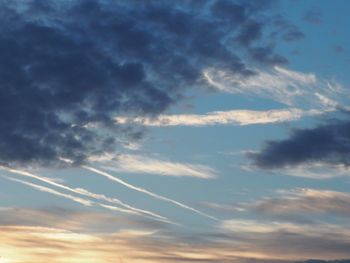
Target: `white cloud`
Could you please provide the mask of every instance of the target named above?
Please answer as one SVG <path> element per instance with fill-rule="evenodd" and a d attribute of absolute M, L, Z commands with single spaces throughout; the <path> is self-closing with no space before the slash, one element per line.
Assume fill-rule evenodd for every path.
<path fill-rule="evenodd" d="M 139 155 L 120 154 L 115 157 L 111 155 L 103 157 L 90 157 L 90 161 L 101 161 L 106 163 L 103 166 L 103 167 L 110 170 L 118 172 L 135 173 L 143 173 L 160 175 L 165 176 L 184 177 L 195 177 L 205 179 L 211 179 L 216 177 L 216 170 L 208 166 L 200 164 L 183 163 L 167 161 L 168 160 L 157 159 Z"/>
<path fill-rule="evenodd" d="M 309 105 L 313 107 L 330 110 L 338 104 L 345 92 L 341 85 L 335 82 L 326 81 L 318 78 L 313 73 L 305 73 L 294 71 L 276 66 L 272 69 L 268 71 L 256 70 L 257 74 L 250 77 L 242 76 L 229 72 L 212 68 L 204 71 L 203 75 L 205 79 L 211 86 L 220 91 L 230 93 L 240 93 L 253 96 L 265 97 L 290 106 L 301 106 Z"/>
<path fill-rule="evenodd" d="M 189 114 L 161 115 L 156 118 L 152 118 L 139 116 L 130 116 L 132 117 L 119 116 L 115 118 L 116 122 L 120 124 L 137 124 L 147 126 L 194 126 L 223 125 L 231 124 L 236 125 L 241 125 L 264 124 L 290 121 L 297 120 L 303 117 L 318 115 L 335 110 L 339 107 L 344 107 L 342 101 L 350 96 L 339 83 L 333 81 L 329 81 L 317 78 L 314 74 L 294 71 L 276 66 L 268 71 L 256 70 L 257 74 L 249 77 L 238 75 L 234 73 L 213 68 L 205 70 L 203 73 L 204 78 L 211 86 L 220 91 L 228 93 L 239 94 L 271 99 L 286 105 L 291 108 L 268 110 L 262 111 L 238 109 L 226 111 L 215 111 L 202 114 Z"/>
<path fill-rule="evenodd" d="M 293 223 L 281 221 L 268 221 L 241 219 L 231 219 L 227 220 L 220 221 L 219 228 L 229 232 L 233 232 L 239 234 L 239 235 L 250 234 L 256 235 L 257 238 L 260 235 L 267 237 L 271 235 L 271 237 L 278 233 L 291 233 L 295 235 L 295 236 L 306 237 L 310 236 L 315 237 L 323 237 L 332 233 L 332 235 L 350 235 L 350 232 L 345 230 L 346 226 L 344 226 L 333 224 L 328 224 L 324 223 L 320 224 L 315 223 L 311 224 L 307 224 Z"/>
<path fill-rule="evenodd" d="M 350 169 L 346 166 L 341 164 L 333 164 L 318 162 L 310 162 L 305 164 L 285 166 L 285 167 L 278 169 L 279 168 L 268 170 L 268 172 L 278 175 L 286 175 L 290 176 L 306 178 L 322 180 L 334 178 L 339 177 L 348 177 L 350 173 Z M 260 168 L 253 165 L 241 165 L 240 168 L 248 172 L 252 172 L 260 170 Z M 254 153 L 256 151 L 248 151 Z"/>
<path fill-rule="evenodd" d="M 306 229 L 302 227 L 302 226 L 290 223 L 284 222 L 264 222 L 253 220 L 243 220 L 234 219 L 230 220 L 226 220 L 222 221 L 220 227 L 225 230 L 240 233 L 270 233 L 278 231 L 285 231 L 302 233 Z"/>
<path fill-rule="evenodd" d="M 257 74 L 249 77 L 235 74 L 231 72 L 220 70 L 213 68 L 203 71 L 204 78 L 211 86 L 220 91 L 228 93 L 240 94 L 271 99 L 289 106 L 289 108 L 260 111 L 254 110 L 237 109 L 226 111 L 215 111 L 202 114 L 187 114 L 161 115 L 156 118 L 152 118 L 140 116 L 119 116 L 114 119 L 119 124 L 134 124 L 159 127 L 164 126 L 195 126 L 199 127 L 213 125 L 242 125 L 263 124 L 283 122 L 297 120 L 306 116 L 313 116 L 336 110 L 338 108 L 342 108 L 349 109 L 342 103 L 344 99 L 349 97 L 349 93 L 337 82 L 324 80 L 317 78 L 313 73 L 305 73 L 294 71 L 276 66 L 268 71 L 256 70 Z"/>
<path fill-rule="evenodd" d="M 263 124 L 284 122 L 297 120 L 305 116 L 310 116 L 322 114 L 322 111 L 318 110 L 309 110 L 305 111 L 297 108 L 290 108 L 288 109 L 280 109 L 263 111 L 249 110 L 216 111 L 203 114 L 190 114 L 168 115 L 161 115 L 157 118 L 137 117 L 119 117 L 115 118 L 118 123 L 123 124 L 132 123 L 147 126 L 196 126 L 225 125 L 229 124 L 234 125 L 242 125 Z"/>
<path fill-rule="evenodd" d="M 328 179 L 332 178 L 339 177 L 349 176 L 350 169 L 342 164 L 336 165 L 318 162 L 310 162 L 310 163 L 294 166 L 285 167 L 282 169 L 277 169 L 272 171 L 272 172 L 291 176 L 307 178 L 316 179 Z"/>

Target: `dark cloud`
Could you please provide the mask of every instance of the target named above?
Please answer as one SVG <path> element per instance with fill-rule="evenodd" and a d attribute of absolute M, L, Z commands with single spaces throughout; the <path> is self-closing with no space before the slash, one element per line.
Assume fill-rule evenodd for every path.
<path fill-rule="evenodd" d="M 315 9 L 311 9 L 306 12 L 303 17 L 303 20 L 308 23 L 317 25 L 322 23 L 323 19 L 322 20 L 322 15 L 320 11 Z"/>
<path fill-rule="evenodd" d="M 285 41 L 294 41 L 299 40 L 305 37 L 304 33 L 295 25 L 290 22 L 283 17 L 279 15 L 278 15 L 273 18 L 273 23 L 277 30 L 272 32 L 272 36 L 278 36 L 284 40 Z"/>
<path fill-rule="evenodd" d="M 249 45 L 254 41 L 260 38 L 262 34 L 262 25 L 259 23 L 255 21 L 248 21 L 245 27 L 243 27 L 238 36 L 237 39 L 242 45 Z"/>
<path fill-rule="evenodd" d="M 263 29 L 271 27 L 258 18 L 269 5 L 270 1 L 226 1 L 206 2 L 188 1 L 164 4 L 160 1 L 149 1 L 142 3 L 135 1 L 102 1 L 90 0 L 58 1 L 48 0 L 12 1 L 0 0 L 0 119 L 0 163 L 8 165 L 38 163 L 47 165 L 57 162 L 58 157 L 69 158 L 80 164 L 90 154 L 114 150 L 116 136 L 121 134 L 134 138 L 141 136 L 133 127 L 119 128 L 112 119 L 119 114 L 157 115 L 181 98 L 185 87 L 195 87 L 201 80 L 201 71 L 207 67 L 217 67 L 227 69 L 242 75 L 253 74 L 234 50 L 238 48 L 247 49 L 258 62 L 265 64 L 286 63 L 286 59 L 276 54 L 272 47 L 251 47 L 254 42 L 263 42 Z"/>
<path fill-rule="evenodd" d="M 334 121 L 309 129 L 297 129 L 292 132 L 289 138 L 279 141 L 268 141 L 259 153 L 250 153 L 248 156 L 253 160 L 253 164 L 261 168 L 279 168 L 317 162 L 322 162 L 334 165 L 339 165 L 337 164 L 348 166 L 350 163 L 350 122 L 346 121 Z"/>
<path fill-rule="evenodd" d="M 288 63 L 288 60 L 284 57 L 274 53 L 273 51 L 273 47 L 272 46 L 268 46 L 266 47 L 255 47 L 249 48 L 249 52 L 250 54 L 255 60 L 267 65 L 280 65 Z"/>

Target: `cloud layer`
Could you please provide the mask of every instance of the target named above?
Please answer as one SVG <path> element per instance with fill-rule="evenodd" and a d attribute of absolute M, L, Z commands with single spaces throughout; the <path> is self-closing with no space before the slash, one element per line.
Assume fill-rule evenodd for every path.
<path fill-rule="evenodd" d="M 115 230 L 115 225 L 110 223 L 116 220 L 121 223 L 120 218 L 113 220 L 108 214 L 72 211 L 59 209 L 43 210 L 2 208 L 0 212 L 0 229 L 2 234 L 0 238 L 0 252 L 3 260 L 9 262 L 42 262 L 49 261 L 54 263 L 73 262 L 97 262 L 106 263 L 118 261 L 123 262 L 149 263 L 154 262 L 234 262 L 238 263 L 269 262 L 294 262 L 316 257 L 326 260 L 349 257 L 349 240 L 350 234 L 348 230 L 336 225 L 307 225 L 278 222 L 260 222 L 253 220 L 226 220 L 220 223 L 216 230 L 198 235 L 196 241 L 185 235 L 178 234 L 168 237 L 162 227 L 141 222 L 124 221 L 129 227 Z M 87 227 L 98 223 L 108 227 L 103 231 L 86 232 Z"/>

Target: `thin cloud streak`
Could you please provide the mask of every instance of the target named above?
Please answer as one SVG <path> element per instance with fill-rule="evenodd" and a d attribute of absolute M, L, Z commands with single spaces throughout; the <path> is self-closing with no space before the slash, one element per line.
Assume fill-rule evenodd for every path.
<path fill-rule="evenodd" d="M 24 171 L 4 167 L 0 167 L 2 169 L 9 172 L 14 173 L 19 175 L 36 179 L 43 182 L 74 193 L 82 195 L 102 201 L 107 201 L 107 202 L 123 206 L 128 209 L 117 208 L 113 210 L 117 209 L 121 212 L 132 213 L 140 215 L 145 214 L 161 220 L 168 220 L 167 218 L 159 215 L 155 213 L 145 210 L 133 207 L 119 200 L 120 199 L 106 197 L 105 195 L 93 193 L 81 188 L 72 188 L 62 184 L 53 181 L 47 178 L 44 178 L 34 174 Z"/>
<path fill-rule="evenodd" d="M 103 163 L 103 167 L 106 169 L 118 172 L 135 173 L 143 173 L 160 175 L 164 176 L 185 177 L 194 177 L 202 179 L 209 179 L 216 178 L 217 171 L 209 166 L 200 164 L 185 163 L 173 162 L 165 160 L 139 155 L 122 154 L 116 155 L 112 155 L 108 154 L 110 155 L 94 156 L 88 157 L 89 161 Z"/>
<path fill-rule="evenodd" d="M 174 126 L 194 126 L 199 127 L 217 125 L 237 125 L 241 126 L 259 124 L 264 124 L 284 122 L 297 120 L 305 116 L 321 115 L 323 112 L 319 110 L 303 110 L 295 108 L 290 108 L 288 109 L 282 109 L 262 111 L 250 110 L 242 110 L 220 111 L 209 112 L 205 114 L 190 114 L 168 115 L 161 115 L 157 118 L 137 117 L 117 117 L 116 120 L 118 124 L 135 124 L 147 126 L 163 127 Z"/>
<path fill-rule="evenodd" d="M 305 215 L 319 213 L 330 214 L 328 215 L 350 217 L 350 194 L 345 192 L 332 191 L 328 190 L 321 190 L 304 188 L 302 189 L 286 190 L 280 191 L 281 195 L 276 197 L 263 199 L 264 200 L 258 201 L 252 205 L 254 209 L 267 214 L 275 214 L 279 215 L 292 214 L 300 214 Z"/>
<path fill-rule="evenodd" d="M 344 177 L 349 177 L 349 173 L 350 169 L 346 165 L 340 164 L 332 164 L 324 162 L 309 162 L 309 163 L 294 165 L 288 165 L 281 168 L 270 168 L 266 170 L 269 172 L 278 175 L 285 175 L 295 177 L 306 178 L 318 180 L 325 180 L 335 178 Z M 249 172 L 256 172 L 261 169 L 258 165 L 250 163 L 252 164 L 242 165 L 240 166 L 242 170 Z M 256 154 L 256 151 L 248 151 L 247 154 L 249 156 Z"/>
<path fill-rule="evenodd" d="M 218 220 L 218 219 L 212 216 L 202 212 L 194 208 L 177 201 L 163 196 L 149 191 L 145 189 L 138 187 L 128 183 L 117 177 L 113 176 L 110 174 L 95 168 L 87 166 L 83 165 L 85 166 L 80 166 L 83 168 L 87 170 L 103 176 L 104 177 L 110 180 L 118 183 L 125 186 L 130 189 L 143 193 L 159 200 L 165 201 L 173 204 L 183 208 L 194 212 L 205 217 L 209 218 L 213 220 Z"/>
<path fill-rule="evenodd" d="M 276 66 L 269 71 L 264 71 L 256 69 L 257 74 L 249 77 L 242 77 L 231 72 L 220 70 L 213 68 L 203 71 L 203 76 L 207 83 L 217 90 L 222 92 L 236 94 L 246 94 L 250 96 L 256 96 L 271 99 L 289 106 L 296 106 L 303 107 L 305 104 L 324 111 L 333 111 L 336 107 L 340 107 L 342 99 L 349 96 L 348 92 L 337 82 L 318 79 L 315 74 L 299 72 Z"/>
<path fill-rule="evenodd" d="M 71 195 L 62 193 L 53 189 L 40 185 L 28 182 L 14 178 L 9 177 L 7 176 L 1 175 L 3 178 L 16 182 L 29 186 L 43 192 L 45 192 L 68 199 L 72 200 L 85 206 L 92 206 L 93 202 L 89 200 L 84 199 Z"/>

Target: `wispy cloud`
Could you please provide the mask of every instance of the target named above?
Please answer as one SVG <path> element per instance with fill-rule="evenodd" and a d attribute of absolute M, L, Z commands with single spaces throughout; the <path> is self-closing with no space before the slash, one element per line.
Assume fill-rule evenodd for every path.
<path fill-rule="evenodd" d="M 297 233 L 304 233 L 306 226 L 301 226 L 296 224 L 283 222 L 263 222 L 255 220 L 247 220 L 239 219 L 241 220 L 233 219 L 231 220 L 224 220 L 220 227 L 226 230 L 238 233 L 258 233 L 263 234 L 275 232 L 279 231 L 283 231 Z"/>
<path fill-rule="evenodd" d="M 215 111 L 202 114 L 179 114 L 169 115 L 163 114 L 153 118 L 141 116 L 119 116 L 114 119 L 118 124 L 136 124 L 146 126 L 162 127 L 167 126 L 195 126 L 199 127 L 213 125 L 242 125 L 263 124 L 283 122 L 297 120 L 306 116 L 313 116 L 318 115 L 335 110 L 342 107 L 344 97 L 349 97 L 349 95 L 341 85 L 335 81 L 330 81 L 317 78 L 315 74 L 299 72 L 276 66 L 268 71 L 259 70 L 255 70 L 257 74 L 250 76 L 242 76 L 226 71 L 213 68 L 205 70 L 203 73 L 204 78 L 211 86 L 220 91 L 228 93 L 237 93 L 271 99 L 291 107 L 290 108 L 266 110 L 262 111 L 252 110 L 238 109 L 226 111 Z M 305 109 L 306 104 L 309 108 Z"/>
<path fill-rule="evenodd" d="M 159 200 L 165 201 L 173 204 L 182 208 L 186 209 L 213 220 L 217 220 L 216 218 L 212 216 L 198 210 L 185 204 L 180 202 L 161 195 L 155 193 L 147 190 L 143 188 L 130 184 L 119 178 L 101 170 L 88 166 L 83 166 L 81 167 L 92 172 L 100 175 L 112 181 L 125 186 L 126 187 L 133 190 L 143 193 Z"/>
<path fill-rule="evenodd" d="M 220 91 L 230 93 L 239 93 L 246 94 L 250 96 L 257 96 L 271 99 L 290 106 L 297 106 L 309 105 L 312 107 L 321 108 L 325 110 L 332 110 L 332 106 L 339 103 L 346 92 L 337 82 L 318 79 L 315 74 L 299 72 L 276 66 L 268 71 L 256 70 L 257 74 L 249 77 L 243 77 L 230 72 L 216 69 L 208 69 L 203 72 L 203 76 L 211 86 Z"/>
<path fill-rule="evenodd" d="M 350 256 L 348 248 L 350 234 L 347 230 L 335 225 L 319 226 L 285 224 L 280 222 L 263 223 L 252 220 L 242 221 L 229 220 L 222 223 L 220 231 L 213 234 L 201 235 L 197 237 L 200 242 L 194 242 L 185 237 L 177 236 L 170 237 L 154 231 L 144 231 L 129 229 L 106 234 L 75 232 L 57 228 L 37 226 L 0 226 L 0 252 L 5 262 L 49 262 L 58 263 L 67 262 L 68 258 L 72 262 L 99 262 L 103 263 L 116 262 L 136 262 L 140 263 L 207 262 L 211 263 L 220 262 L 226 263 L 277 262 L 293 262 L 317 257 L 324 259 L 346 258 Z M 43 249 L 48 253 L 42 253 Z"/>
<path fill-rule="evenodd" d="M 323 112 L 319 110 L 303 110 L 295 108 L 291 108 L 287 109 L 279 109 L 263 111 L 249 110 L 242 110 L 220 111 L 209 112 L 205 114 L 190 114 L 168 115 L 161 115 L 156 118 L 140 117 L 117 117 L 116 121 L 121 124 L 135 124 L 147 126 L 196 126 L 198 127 L 214 125 L 244 125 L 263 124 L 284 122 L 297 120 L 305 116 L 310 116 L 322 114 Z"/>
<path fill-rule="evenodd" d="M 278 174 L 282 174 L 291 176 L 307 178 L 321 180 L 329 179 L 339 177 L 348 177 L 350 170 L 347 166 L 340 164 L 333 164 L 318 162 L 310 162 L 310 163 L 295 165 L 296 166 L 291 165 L 278 169 L 271 170 L 271 172 Z"/>
<path fill-rule="evenodd" d="M 108 155 L 96 156 L 92 156 L 88 159 L 93 162 L 99 162 L 103 163 L 103 167 L 107 169 L 119 172 L 134 173 L 143 173 L 160 175 L 165 176 L 184 177 L 195 177 L 203 179 L 211 179 L 216 177 L 217 171 L 209 166 L 200 164 L 185 163 L 173 162 L 156 158 L 148 157 L 140 155 L 136 155 L 124 154 L 114 155 L 106 154 Z"/>
<path fill-rule="evenodd" d="M 267 168 L 267 172 L 279 175 L 286 175 L 296 177 L 306 178 L 320 180 L 324 180 L 339 177 L 349 177 L 349 169 L 346 165 L 340 164 L 332 164 L 324 162 L 311 162 L 307 163 L 293 165 L 288 165 L 281 167 L 273 168 Z M 254 164 L 249 164 L 247 165 L 242 165 L 241 168 L 248 172 L 257 171 L 262 168 Z M 256 154 L 253 150 L 248 153 L 248 156 Z"/>
<path fill-rule="evenodd" d="M 227 213 L 238 212 L 242 212 L 246 210 L 246 208 L 244 205 L 236 204 L 224 204 L 213 202 L 202 202 L 201 204 L 205 207 L 209 208 L 213 210 Z"/>
<path fill-rule="evenodd" d="M 303 189 L 288 190 L 282 191 L 278 197 L 267 198 L 257 202 L 253 205 L 253 208 L 264 213 L 281 215 L 286 214 L 300 214 L 304 215 L 306 214 L 323 213 L 328 215 L 350 216 L 350 193 L 326 190 L 320 190 L 303 188 Z"/>
<path fill-rule="evenodd" d="M 306 221 L 310 222 L 318 214 L 334 217 L 350 217 L 350 193 L 330 190 L 326 190 L 306 188 L 295 188 L 297 189 L 281 190 L 277 190 L 273 196 L 264 197 L 254 201 L 235 203 L 234 202 L 223 204 L 224 203 L 204 202 L 201 205 L 220 212 L 232 213 L 243 212 L 251 212 L 261 214 L 276 216 L 282 216 L 279 218 Z M 247 231 L 249 228 L 249 221 L 243 220 L 244 224 L 239 224 L 240 221 L 235 221 L 237 224 L 236 230 L 240 229 L 240 227 L 247 227 Z"/>

